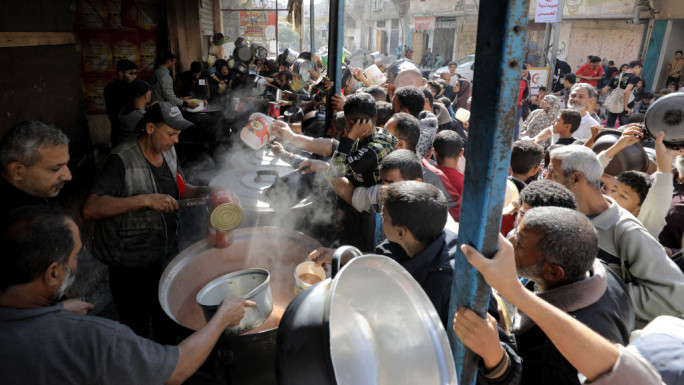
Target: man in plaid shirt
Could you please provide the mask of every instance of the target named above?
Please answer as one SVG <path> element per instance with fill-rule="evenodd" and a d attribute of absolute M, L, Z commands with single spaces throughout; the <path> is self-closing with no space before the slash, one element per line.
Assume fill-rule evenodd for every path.
<path fill-rule="evenodd" d="M 347 98 L 343 108 L 348 132 L 346 136 L 340 139 L 339 145 L 333 155 L 328 171 L 329 177 L 334 178 L 346 177 L 356 185 L 368 187 L 380 183 L 379 165 L 383 158 L 395 149 L 398 140 L 384 129 L 375 127 L 376 117 L 376 108 L 375 99 L 367 93 L 359 92 Z"/>

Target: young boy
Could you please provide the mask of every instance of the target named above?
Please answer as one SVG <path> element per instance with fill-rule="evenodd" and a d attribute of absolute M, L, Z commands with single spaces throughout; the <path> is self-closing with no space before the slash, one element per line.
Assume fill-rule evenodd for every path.
<path fill-rule="evenodd" d="M 559 114 L 552 124 L 553 126 L 553 133 L 558 134 L 560 138 L 558 140 L 555 144 L 564 145 L 568 145 L 573 143 L 577 140 L 572 135 L 579 128 L 582 118 L 578 111 L 567 109 L 563 109 Z"/>
<path fill-rule="evenodd" d="M 464 141 L 455 131 L 449 130 L 445 130 L 438 133 L 435 137 L 433 144 L 438 169 L 442 171 L 447 177 L 451 183 L 462 196 L 463 193 L 464 174 L 457 169 L 459 160 L 464 155 Z"/>
<path fill-rule="evenodd" d="M 383 158 L 395 149 L 398 140 L 385 129 L 375 127 L 377 112 L 375 99 L 371 95 L 364 93 L 356 93 L 347 98 L 343 107 L 346 124 L 346 136 L 340 139 L 339 145 L 334 153 L 330 162 L 328 173 L 331 178 L 347 177 L 357 186 L 361 185 L 367 187 L 380 183 L 379 165 Z"/>
<path fill-rule="evenodd" d="M 612 198 L 624 209 L 628 211 L 636 217 L 639 215 L 643 203 L 651 187 L 652 183 L 649 175 L 645 173 L 636 171 L 624 171 L 617 176 L 617 190 L 609 195 Z"/>

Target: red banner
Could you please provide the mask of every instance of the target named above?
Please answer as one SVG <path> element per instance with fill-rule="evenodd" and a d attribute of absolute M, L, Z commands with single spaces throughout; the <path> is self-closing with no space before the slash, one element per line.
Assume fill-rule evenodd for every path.
<path fill-rule="evenodd" d="M 415 20 L 415 30 L 419 31 L 422 30 L 434 30 L 436 26 L 436 17 L 416 17 Z"/>

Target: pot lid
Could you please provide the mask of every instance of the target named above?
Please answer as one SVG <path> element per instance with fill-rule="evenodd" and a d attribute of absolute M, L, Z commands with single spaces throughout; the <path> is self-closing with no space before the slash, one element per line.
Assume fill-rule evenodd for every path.
<path fill-rule="evenodd" d="M 330 338 L 330 352 L 337 384 L 357 384 L 364 383 L 387 384 L 456 384 L 457 380 L 453 357 L 445 330 L 432 303 L 421 287 L 402 266 L 390 258 L 376 255 L 354 258 L 342 268 L 332 282 L 329 320 Z"/>
<path fill-rule="evenodd" d="M 242 168 L 230 170 L 219 174 L 210 182 L 209 186 L 219 186 L 227 189 L 231 191 L 237 196 L 241 206 L 245 210 L 249 210 L 261 212 L 271 212 L 276 210 L 269 201 L 263 194 L 266 189 L 275 183 L 276 175 L 280 178 L 295 170 L 289 165 L 285 167 L 279 166 L 273 167 L 267 170 L 259 170 Z M 306 198 L 292 208 L 298 208 L 311 204 L 310 198 Z"/>
<path fill-rule="evenodd" d="M 160 305 L 166 314 L 177 323 L 192 330 L 197 330 L 206 324 L 201 308 L 196 299 L 197 294 L 208 283 L 225 274 L 248 268 L 261 268 L 269 271 L 273 305 L 271 316 L 260 326 L 246 334 L 257 333 L 273 329 L 278 325 L 286 307 L 295 296 L 295 284 L 293 272 L 298 264 L 305 261 L 310 252 L 322 245 L 318 241 L 302 233 L 275 227 L 260 227 L 258 228 L 241 228 L 233 231 L 234 242 L 231 246 L 221 249 L 214 248 L 205 240 L 200 241 L 180 252 L 166 268 L 160 280 L 158 293 Z"/>
<path fill-rule="evenodd" d="M 669 94 L 658 99 L 647 110 L 645 116 L 645 125 L 648 131 L 653 138 L 657 137 L 660 132 L 665 132 L 665 136 L 664 143 L 667 144 L 680 146 L 684 145 L 684 93 L 679 92 Z"/>
<path fill-rule="evenodd" d="M 279 167 L 291 167 L 287 162 L 281 160 L 265 147 L 255 151 L 251 149 L 242 151 L 238 151 L 230 156 L 230 165 L 236 168 L 244 168 L 257 170 L 262 169 L 276 169 Z"/>

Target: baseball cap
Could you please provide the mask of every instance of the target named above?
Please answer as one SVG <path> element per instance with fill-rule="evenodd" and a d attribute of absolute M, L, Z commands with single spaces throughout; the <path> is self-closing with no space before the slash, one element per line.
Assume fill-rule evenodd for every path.
<path fill-rule="evenodd" d="M 168 102 L 158 102 L 149 107 L 143 118 L 143 124 L 148 123 L 163 123 L 177 130 L 183 130 L 195 125 L 183 117 L 178 107 Z"/>
<path fill-rule="evenodd" d="M 152 90 L 154 88 L 150 84 L 144 81 L 139 79 L 135 79 L 134 81 L 129 84 L 129 91 L 133 98 L 137 98 L 142 96 L 146 94 L 147 92 Z"/>

